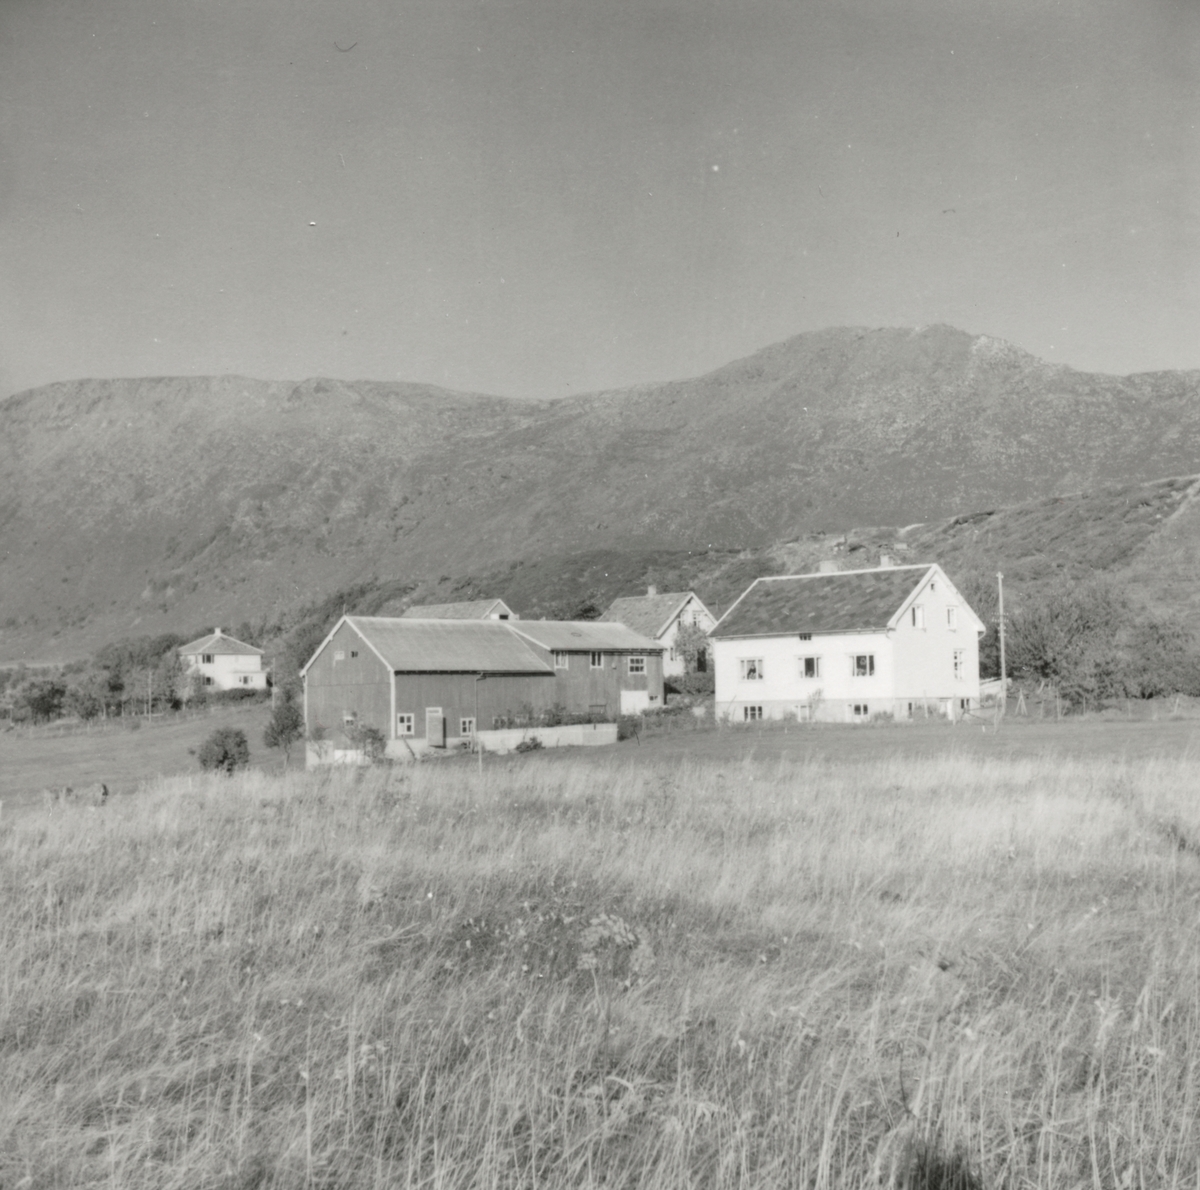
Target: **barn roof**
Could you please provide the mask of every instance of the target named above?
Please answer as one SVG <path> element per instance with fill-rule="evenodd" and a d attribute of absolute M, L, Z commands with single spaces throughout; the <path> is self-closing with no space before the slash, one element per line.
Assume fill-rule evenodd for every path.
<path fill-rule="evenodd" d="M 624 624 L 636 632 L 654 638 L 666 630 L 693 593 L 689 591 L 617 598 L 600 617 L 600 622 L 616 622 Z"/>
<path fill-rule="evenodd" d="M 349 616 L 344 619 L 393 671 L 418 672 L 501 673 L 553 673 L 552 669 L 522 640 L 511 631 L 508 622 L 488 620 L 444 620 Z"/>
<path fill-rule="evenodd" d="M 497 609 L 510 616 L 512 611 L 502 600 L 496 599 L 479 600 L 441 604 L 412 606 L 402 613 L 402 619 L 434 619 L 475 620 L 489 618 L 493 610 Z"/>
<path fill-rule="evenodd" d="M 548 650 L 565 651 L 603 651 L 662 652 L 663 646 L 621 623 L 597 621 L 522 621 L 507 623 L 509 629 Z"/>
<path fill-rule="evenodd" d="M 212 633 L 179 647 L 178 652 L 182 655 L 204 654 L 227 655 L 262 656 L 263 650 L 226 635 L 218 628 Z"/>
<path fill-rule="evenodd" d="M 725 638 L 813 633 L 883 631 L 934 567 L 928 564 L 855 571 L 761 578 L 755 581 L 714 627 L 710 635 L 717 639 Z"/>

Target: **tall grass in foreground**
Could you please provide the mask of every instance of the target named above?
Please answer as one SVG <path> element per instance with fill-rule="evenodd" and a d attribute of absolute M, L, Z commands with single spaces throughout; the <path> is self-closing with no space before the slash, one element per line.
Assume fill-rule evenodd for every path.
<path fill-rule="evenodd" d="M 1196 765 L 924 760 L 870 764 L 643 768 L 584 760 L 470 770 L 448 766 L 269 777 L 170 779 L 98 811 L 29 819 L 0 831 L 0 1186 L 230 1187 L 850 1187 L 887 1182 L 932 1186 L 1194 1187 L 1200 1184 L 1200 824 Z"/>

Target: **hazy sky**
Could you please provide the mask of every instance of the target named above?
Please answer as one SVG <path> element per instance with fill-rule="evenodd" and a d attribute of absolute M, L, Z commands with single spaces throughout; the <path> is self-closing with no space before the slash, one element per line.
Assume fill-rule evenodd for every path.
<path fill-rule="evenodd" d="M 73 377 L 237 372 L 268 378 L 400 378 L 501 394 L 546 396 L 693 375 L 801 331 L 833 325 L 919 325 L 938 321 L 1009 339 L 1044 358 L 1111 373 L 1200 366 L 1200 5 L 1194 0 L 98 0 L 0 0 L 0 393 Z"/>

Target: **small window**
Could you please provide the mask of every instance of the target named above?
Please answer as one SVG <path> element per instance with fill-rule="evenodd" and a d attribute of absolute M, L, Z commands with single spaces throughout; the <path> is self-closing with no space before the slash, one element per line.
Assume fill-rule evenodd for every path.
<path fill-rule="evenodd" d="M 959 707 L 961 714 L 965 715 L 971 712 L 971 700 L 968 698 L 959 698 Z"/>
<path fill-rule="evenodd" d="M 852 655 L 852 664 L 851 671 L 853 677 L 864 677 L 873 676 L 875 672 L 875 659 L 873 654 Z"/>
<path fill-rule="evenodd" d="M 334 662 L 340 662 L 345 660 L 345 650 L 335 650 L 333 657 Z"/>
<path fill-rule="evenodd" d="M 252 678 L 249 676 L 244 676 L 240 679 L 242 684 L 248 686 L 252 684 Z"/>
<path fill-rule="evenodd" d="M 673 662 L 677 660 L 677 649 L 675 646 L 671 646 L 669 652 L 669 660 Z"/>
<path fill-rule="evenodd" d="M 397 736 L 410 736 L 414 734 L 414 713 L 397 713 Z"/>
<path fill-rule="evenodd" d="M 921 629 L 925 629 L 925 613 L 923 605 L 916 604 L 911 609 L 911 623 L 914 628 Z"/>
<path fill-rule="evenodd" d="M 214 664 L 214 654 L 208 653 L 210 654 L 202 654 L 201 660 L 203 664 Z"/>
<path fill-rule="evenodd" d="M 809 641 L 813 638 L 811 633 L 801 632 L 799 635 L 799 640 L 804 641 Z"/>
<path fill-rule="evenodd" d="M 745 705 L 743 708 L 743 720 L 747 722 L 761 720 L 763 719 L 763 709 L 762 705 Z"/>
<path fill-rule="evenodd" d="M 957 607 L 953 606 L 947 606 L 946 612 L 947 627 L 952 630 L 957 629 Z"/>
<path fill-rule="evenodd" d="M 214 679 L 210 676 L 204 676 L 204 686 L 214 686 Z"/>
<path fill-rule="evenodd" d="M 628 659 L 628 674 L 646 674 L 646 657 L 637 655 L 631 655 Z"/>
<path fill-rule="evenodd" d="M 866 720 L 869 716 L 869 708 L 868 704 L 862 703 L 853 704 L 853 715 L 856 720 Z"/>
<path fill-rule="evenodd" d="M 602 669 L 604 665 L 604 658 L 602 652 L 594 651 L 590 653 L 590 668 L 595 669 Z"/>
<path fill-rule="evenodd" d="M 931 581 L 928 586 L 928 590 L 932 593 L 936 591 L 936 585 L 935 581 Z"/>
<path fill-rule="evenodd" d="M 499 613 L 498 618 L 500 620 L 507 620 L 510 618 L 508 613 Z"/>
<path fill-rule="evenodd" d="M 475 733 L 475 719 L 472 717 L 460 718 L 460 736 L 467 737 L 472 737 Z"/>
<path fill-rule="evenodd" d="M 565 669 L 569 668 L 569 659 L 567 651 L 559 651 L 557 650 L 553 652 L 554 666 L 557 669 Z"/>
<path fill-rule="evenodd" d="M 955 680 L 963 680 L 965 676 L 965 650 L 959 649 L 955 649 L 953 656 L 953 669 Z"/>
<path fill-rule="evenodd" d="M 818 678 L 820 675 L 820 658 L 816 656 L 799 657 L 799 677 L 804 678 Z"/>
<path fill-rule="evenodd" d="M 351 659 L 357 658 L 359 655 L 358 650 L 351 650 L 350 655 Z"/>
<path fill-rule="evenodd" d="M 762 658 L 739 659 L 741 679 L 747 681 L 763 680 L 764 669 Z"/>
<path fill-rule="evenodd" d="M 354 712 L 344 712 L 343 717 L 343 725 L 346 727 L 353 727 L 357 722 L 357 714 Z"/>

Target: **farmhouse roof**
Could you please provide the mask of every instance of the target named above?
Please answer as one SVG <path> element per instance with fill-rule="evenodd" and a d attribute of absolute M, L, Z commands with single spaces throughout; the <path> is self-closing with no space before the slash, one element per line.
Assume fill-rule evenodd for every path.
<path fill-rule="evenodd" d="M 511 631 L 508 622 L 485 620 L 466 621 L 347 616 L 345 620 L 393 671 L 416 672 L 500 673 L 553 673 L 552 669 L 522 640 Z"/>
<path fill-rule="evenodd" d="M 511 631 L 525 637 L 545 649 L 559 651 L 661 652 L 664 646 L 634 631 L 624 624 L 598 621 L 525 621 L 507 624 Z"/>
<path fill-rule="evenodd" d="M 496 599 L 479 600 L 441 604 L 412 606 L 403 612 L 401 618 L 410 619 L 477 620 L 489 618 L 495 609 L 511 617 L 511 610 L 502 600 Z"/>
<path fill-rule="evenodd" d="M 624 624 L 636 632 L 655 639 L 667 629 L 693 594 L 691 591 L 630 597 L 622 597 L 615 600 L 600 618 L 600 622 L 616 622 Z"/>
<path fill-rule="evenodd" d="M 262 650 L 225 634 L 218 628 L 212 633 L 179 647 L 178 652 L 182 655 L 204 654 L 225 655 L 262 656 Z"/>
<path fill-rule="evenodd" d="M 884 631 L 931 570 L 941 572 L 936 566 L 926 564 L 865 570 L 758 578 L 716 624 L 710 635 L 716 639 L 805 633 Z"/>

